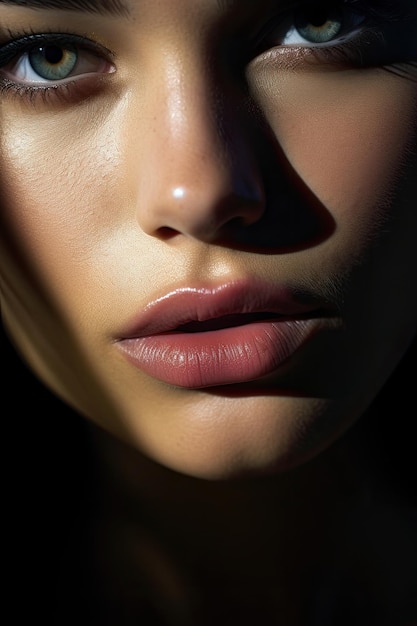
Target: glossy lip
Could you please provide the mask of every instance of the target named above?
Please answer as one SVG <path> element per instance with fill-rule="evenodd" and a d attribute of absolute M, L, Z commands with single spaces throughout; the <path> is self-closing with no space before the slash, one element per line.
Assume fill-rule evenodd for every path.
<path fill-rule="evenodd" d="M 304 302 L 286 287 L 244 280 L 211 287 L 188 287 L 174 290 L 148 304 L 119 337 L 116 341 L 117 346 L 134 366 L 152 377 L 169 384 L 192 389 L 247 382 L 259 378 L 276 370 L 320 328 L 324 317 L 328 317 L 329 313 L 315 302 Z"/>

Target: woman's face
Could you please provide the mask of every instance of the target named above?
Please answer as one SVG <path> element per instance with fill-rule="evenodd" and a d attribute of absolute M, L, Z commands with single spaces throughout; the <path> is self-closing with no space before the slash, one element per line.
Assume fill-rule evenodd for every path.
<path fill-rule="evenodd" d="M 415 34 L 416 10 L 411 0 L 302 2 L 282 0 L 147 0 L 0 2 L 1 246 L 1 305 L 5 326 L 29 365 L 50 388 L 85 415 L 154 460 L 180 472 L 212 479 L 283 470 L 301 464 L 327 447 L 361 415 L 385 381 L 414 337 L 417 315 L 415 282 L 417 221 L 417 82 Z"/>

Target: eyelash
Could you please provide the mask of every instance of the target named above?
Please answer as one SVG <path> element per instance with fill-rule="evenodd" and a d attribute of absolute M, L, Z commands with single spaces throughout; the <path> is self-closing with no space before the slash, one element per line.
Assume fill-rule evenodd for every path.
<path fill-rule="evenodd" d="M 296 0 L 286 12 L 274 15 L 258 35 L 255 44 L 256 54 L 263 55 L 278 49 L 288 55 L 297 51 L 297 59 L 300 63 L 347 64 L 354 68 L 382 66 L 399 62 L 413 62 L 417 56 L 415 46 L 406 43 L 406 38 L 399 45 L 398 38 L 398 28 L 413 23 L 412 30 L 416 27 L 415 16 L 406 5 L 408 0 L 339 0 L 327 5 L 328 10 L 333 8 L 343 11 L 349 15 L 361 18 L 358 24 L 351 26 L 335 38 L 323 43 L 278 43 L 274 37 L 285 21 L 295 25 L 297 11 L 310 8 L 319 9 L 320 5 L 326 7 L 326 0 Z M 387 39 L 389 28 L 396 41 L 395 51 L 390 45 L 392 42 Z"/>
<path fill-rule="evenodd" d="M 291 50 L 297 49 L 298 55 L 302 63 L 310 61 L 321 63 L 350 63 L 357 67 L 364 67 L 363 56 L 365 47 L 372 52 L 376 44 L 384 42 L 384 30 L 389 24 L 398 23 L 405 24 L 409 18 L 404 0 L 343 0 L 327 5 L 361 16 L 362 20 L 356 28 L 340 37 L 322 44 L 301 45 L 295 44 L 278 44 L 271 39 L 274 29 L 280 28 L 285 20 L 292 20 L 294 26 L 296 11 L 310 7 L 319 8 L 321 0 L 295 0 L 291 9 L 272 17 L 258 35 L 252 48 L 258 55 L 278 47 L 285 48 L 287 53 L 291 54 Z M 25 32 L 15 33 L 9 32 L 10 41 L 0 46 L 0 71 L 14 61 L 22 60 L 32 50 L 38 47 L 54 44 L 63 49 L 70 46 L 80 53 L 89 53 L 106 62 L 112 66 L 113 53 L 96 42 L 84 37 L 70 33 L 45 33 Z M 91 80 L 83 80 L 83 73 L 53 82 L 49 85 L 25 85 L 0 74 L 0 97 L 3 93 L 8 96 L 17 95 L 35 105 L 40 97 L 44 103 L 57 101 L 70 102 L 78 96 L 90 95 L 92 86 Z M 375 62 L 380 65 L 384 64 L 377 53 Z M 96 73 L 98 77 L 109 72 Z"/>
<path fill-rule="evenodd" d="M 49 45 L 55 45 L 65 50 L 71 46 L 80 55 L 87 53 L 96 57 L 97 61 L 112 67 L 113 53 L 100 44 L 82 36 L 62 32 L 58 33 L 54 32 L 38 33 L 30 31 L 16 33 L 9 32 L 10 41 L 0 46 L 0 95 L 12 96 L 16 95 L 32 104 L 37 104 L 39 98 L 46 103 L 51 99 L 66 102 L 71 101 L 73 97 L 87 95 L 91 92 L 91 74 L 85 74 L 81 73 L 64 79 L 52 81 L 50 85 L 37 85 L 20 83 L 6 76 L 1 76 L 1 71 L 13 62 L 20 62 L 34 49 Z M 110 73 L 115 70 L 110 70 L 97 73 L 97 77 Z M 90 80 L 83 80 L 83 76 L 89 76 Z M 42 79 L 46 83 L 48 79 Z"/>

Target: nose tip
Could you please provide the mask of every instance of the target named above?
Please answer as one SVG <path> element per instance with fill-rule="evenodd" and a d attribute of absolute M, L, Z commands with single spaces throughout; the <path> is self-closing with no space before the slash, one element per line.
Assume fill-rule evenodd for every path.
<path fill-rule="evenodd" d="M 257 180 L 255 168 L 224 155 L 212 154 L 199 159 L 191 154 L 183 154 L 176 161 L 171 160 L 171 166 L 162 168 L 155 174 L 158 184 L 152 185 L 153 193 L 144 198 L 138 216 L 138 220 L 143 231 L 152 236 L 161 237 L 169 233 L 179 233 L 189 237 L 209 242 L 227 233 L 231 234 L 234 228 L 243 228 L 255 223 L 262 217 L 264 209 L 264 199 L 261 185 Z"/>
<path fill-rule="evenodd" d="M 221 164 L 215 164 L 219 169 L 219 176 L 208 175 L 207 167 L 195 172 L 190 181 L 186 184 L 165 186 L 165 193 L 161 194 L 158 203 L 148 215 L 148 219 L 146 227 L 147 233 L 159 236 L 168 232 L 181 234 L 197 239 L 208 242 L 212 241 L 235 228 L 247 227 L 259 220 L 263 212 L 263 201 L 261 191 L 254 186 L 241 183 L 233 184 L 225 167 Z"/>

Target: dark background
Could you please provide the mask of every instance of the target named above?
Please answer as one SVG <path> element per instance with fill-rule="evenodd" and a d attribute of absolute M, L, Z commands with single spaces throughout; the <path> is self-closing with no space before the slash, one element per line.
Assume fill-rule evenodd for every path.
<path fill-rule="evenodd" d="M 9 624 L 23 624 L 39 618 L 43 626 L 65 626 L 68 622 L 64 618 L 56 621 L 57 605 L 69 619 L 68 624 L 90 624 L 85 608 L 89 602 L 84 596 L 91 587 L 88 559 L 88 521 L 94 489 L 94 471 L 89 424 L 45 388 L 31 372 L 15 351 L 3 329 L 0 334 L 2 361 L 2 457 L 3 461 L 2 510 L 3 527 L 2 540 L 2 560 L 7 581 L 3 587 L 3 617 L 10 609 L 12 617 L 5 620 Z M 361 433 L 365 452 L 385 478 L 388 492 L 395 492 L 408 509 L 417 506 L 416 474 L 417 460 L 415 387 L 416 341 L 369 412 L 352 429 Z"/>

